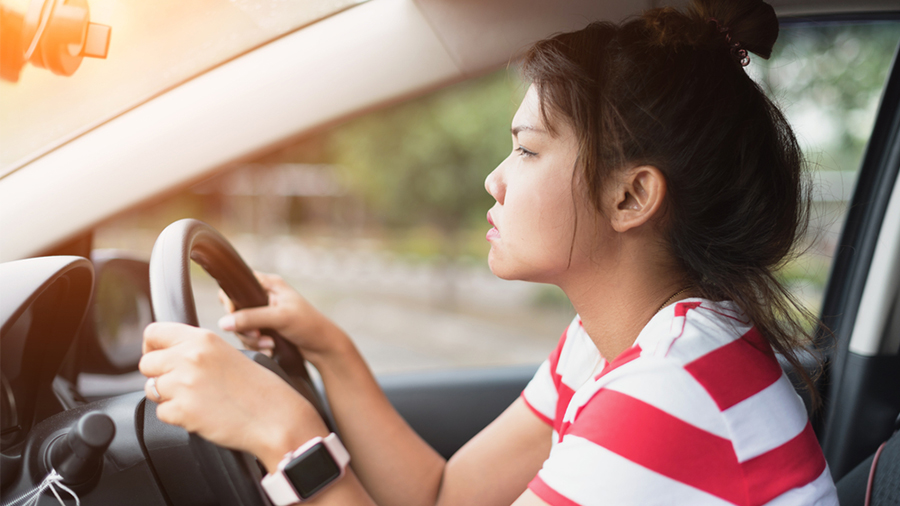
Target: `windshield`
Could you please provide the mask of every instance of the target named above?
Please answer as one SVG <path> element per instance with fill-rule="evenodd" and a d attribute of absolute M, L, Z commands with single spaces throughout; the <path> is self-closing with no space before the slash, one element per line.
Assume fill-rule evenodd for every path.
<path fill-rule="evenodd" d="M 301 2 L 286 2 L 279 0 L 209 0 L 201 2 L 186 2 L 179 0 L 155 0 L 151 2 L 114 0 L 89 0 L 91 22 L 113 26 L 107 60 L 85 59 L 75 74 L 68 78 L 26 64 L 17 83 L 0 81 L 0 175 L 57 145 L 141 103 L 145 100 L 268 41 L 364 1 L 360 0 L 308 0 Z M 23 14 L 27 10 L 28 0 L 3 0 L 3 6 Z"/>

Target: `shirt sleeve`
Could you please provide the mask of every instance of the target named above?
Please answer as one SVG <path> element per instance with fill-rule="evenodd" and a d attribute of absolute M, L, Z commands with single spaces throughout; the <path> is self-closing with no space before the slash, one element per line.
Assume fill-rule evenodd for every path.
<path fill-rule="evenodd" d="M 593 394 L 574 400 L 581 406 L 565 415 L 559 430 L 560 438 L 529 487 L 537 495 L 550 505 L 657 504 L 723 505 L 728 504 L 765 504 L 778 497 L 794 504 L 813 504 L 805 500 L 793 502 L 788 498 L 826 496 L 832 493 L 825 463 L 810 424 L 798 434 L 772 423 L 778 416 L 765 416 L 767 433 L 784 432 L 788 441 L 767 452 L 741 459 L 735 451 L 735 438 L 740 438 L 742 428 L 729 420 L 703 386 L 684 368 L 669 361 L 649 359 L 631 362 L 609 373 L 606 381 L 598 380 Z M 779 413 L 789 408 L 773 399 L 772 413 Z"/>
<path fill-rule="evenodd" d="M 556 413 L 556 409 L 558 394 L 550 372 L 550 360 L 546 359 L 541 365 L 522 393 L 523 400 L 536 416 L 549 425 L 553 426 Z"/>
<path fill-rule="evenodd" d="M 528 407 L 534 412 L 536 416 L 549 425 L 553 426 L 557 416 L 557 408 L 559 397 L 560 378 L 556 371 L 561 353 L 567 339 L 568 327 L 562 334 L 556 347 L 550 355 L 541 365 L 522 393 L 523 399 Z"/>
<path fill-rule="evenodd" d="M 703 406 L 684 401 L 707 396 L 686 373 L 678 374 L 678 368 L 654 368 L 623 375 L 624 379 L 612 381 L 600 388 L 581 406 L 574 420 L 565 419 L 561 425 L 560 438 L 529 488 L 547 503 L 556 506 L 615 504 L 744 504 L 742 477 L 729 440 L 707 420 L 709 416 L 719 418 L 718 410 L 710 401 Z"/>

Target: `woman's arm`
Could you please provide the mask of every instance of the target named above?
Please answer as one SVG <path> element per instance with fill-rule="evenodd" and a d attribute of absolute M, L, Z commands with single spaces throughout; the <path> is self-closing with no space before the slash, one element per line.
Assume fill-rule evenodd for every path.
<path fill-rule="evenodd" d="M 438 504 L 443 505 L 481 504 L 510 505 L 526 488 L 531 479 L 535 476 L 548 456 L 551 446 L 552 428 L 536 417 L 519 396 L 498 418 L 460 449 L 447 464 Z"/>
<path fill-rule="evenodd" d="M 474 504 L 509 505 L 520 495 L 548 455 L 551 442 L 551 428 L 535 416 L 519 398 L 491 424 L 470 441 L 447 462 L 411 429 L 388 401 L 360 355 L 348 340 L 345 348 L 333 356 L 310 358 L 322 375 L 329 401 L 343 439 L 354 459 L 354 468 L 365 487 L 378 503 L 404 506 Z"/>
<path fill-rule="evenodd" d="M 238 311 L 224 322 L 223 328 L 251 336 L 247 344 L 254 346 L 258 328 L 273 328 L 297 345 L 322 376 L 329 402 L 343 440 L 353 458 L 352 465 L 363 485 L 378 503 L 395 505 L 511 504 L 522 492 L 548 455 L 551 442 L 551 428 L 535 416 L 519 399 L 447 462 L 411 429 L 388 401 L 365 362 L 348 336 L 332 322 L 322 315 L 278 277 L 260 274 L 260 281 L 270 294 L 270 306 Z"/>

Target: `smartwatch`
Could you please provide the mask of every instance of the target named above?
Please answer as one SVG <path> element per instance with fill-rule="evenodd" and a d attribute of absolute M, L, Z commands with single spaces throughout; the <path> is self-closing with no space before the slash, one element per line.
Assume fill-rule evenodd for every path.
<path fill-rule="evenodd" d="M 272 502 L 277 506 L 284 506 L 309 500 L 345 474 L 350 458 L 349 454 L 334 432 L 324 438 L 316 436 L 295 450 L 286 454 L 275 471 L 266 475 L 260 483 Z"/>

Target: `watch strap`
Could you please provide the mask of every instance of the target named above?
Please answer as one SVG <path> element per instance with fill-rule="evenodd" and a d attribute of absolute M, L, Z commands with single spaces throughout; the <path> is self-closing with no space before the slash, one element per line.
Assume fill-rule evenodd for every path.
<path fill-rule="evenodd" d="M 327 437 L 323 438 L 323 442 L 328 449 L 338 467 L 343 475 L 350 460 L 350 455 L 338 437 L 337 434 L 332 432 Z"/>
<path fill-rule="evenodd" d="M 264 476 L 260 483 L 275 506 L 286 506 L 303 501 L 284 472 L 285 466 L 299 456 L 318 443 L 322 443 L 328 451 L 340 471 L 340 476 L 335 481 L 344 475 L 350 459 L 349 453 L 334 432 L 324 438 L 316 437 L 308 441 L 292 452 L 287 453 L 279 465 L 277 470 Z"/>
<path fill-rule="evenodd" d="M 291 484 L 283 472 L 280 470 L 274 473 L 270 473 L 263 477 L 262 482 L 262 486 L 272 503 L 276 506 L 288 506 L 300 502 L 300 498 Z"/>

